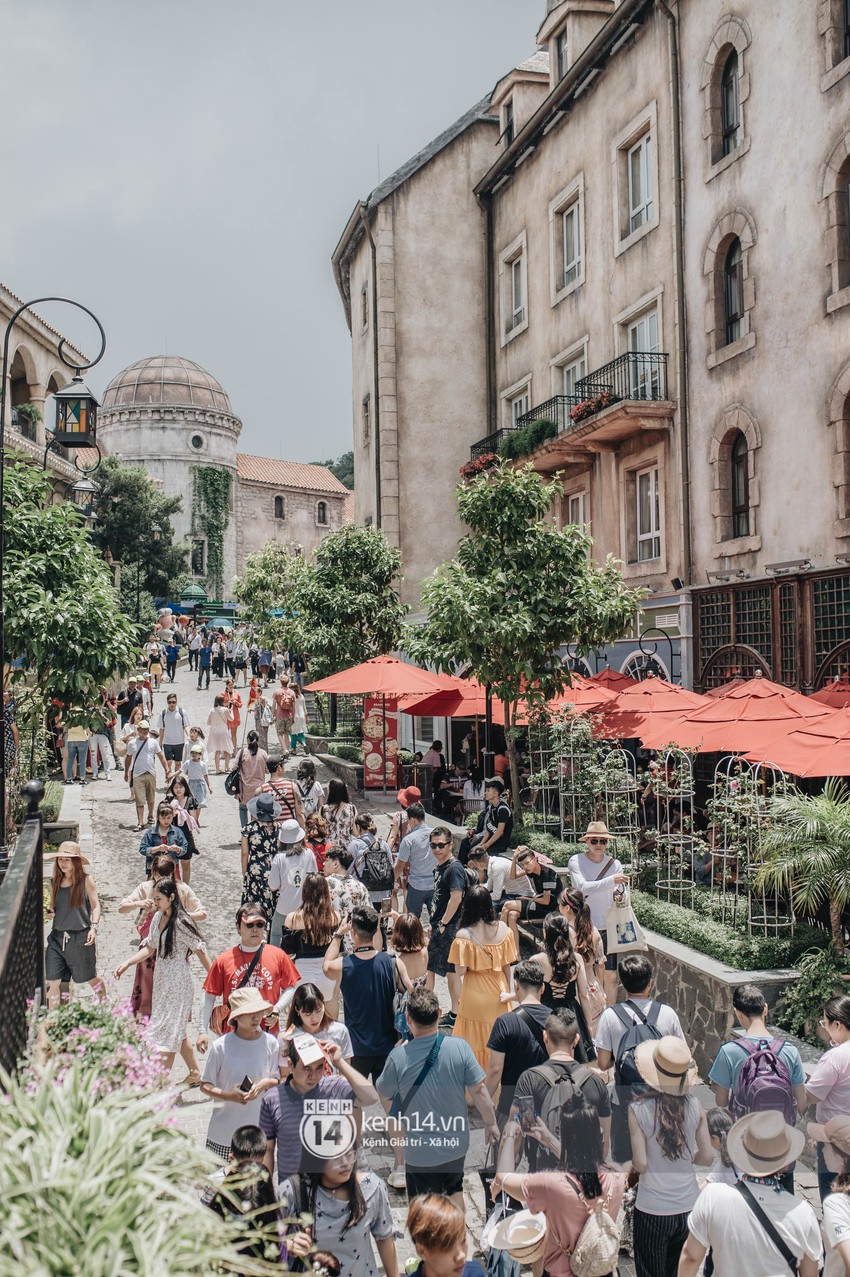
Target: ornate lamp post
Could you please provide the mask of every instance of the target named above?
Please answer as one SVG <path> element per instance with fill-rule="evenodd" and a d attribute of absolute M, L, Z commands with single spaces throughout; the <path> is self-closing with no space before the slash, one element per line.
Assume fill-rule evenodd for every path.
<path fill-rule="evenodd" d="M 69 448 L 94 447 L 100 455 L 95 436 L 98 402 L 82 381 L 80 374 L 98 363 L 106 351 L 106 335 L 101 323 L 91 310 L 70 298 L 50 296 L 34 299 L 22 304 L 12 315 L 5 329 L 0 374 L 0 509 L 4 513 L 5 432 L 9 363 L 9 349 L 12 330 L 19 317 L 34 306 L 50 302 L 62 302 L 83 311 L 95 322 L 101 339 L 100 351 L 89 364 L 67 359 L 65 352 L 66 338 L 60 338 L 57 347 L 58 357 L 66 367 L 73 370 L 75 375 L 69 387 L 55 395 L 57 403 L 56 429 L 47 449 L 57 444 Z M 4 824 L 0 836 L 0 882 L 8 865 L 6 793 L 7 785 L 5 752 L 0 748 L 0 818 Z M 4 519 L 0 516 L 0 667 L 5 688 L 5 639 L 3 587 L 4 583 Z"/>

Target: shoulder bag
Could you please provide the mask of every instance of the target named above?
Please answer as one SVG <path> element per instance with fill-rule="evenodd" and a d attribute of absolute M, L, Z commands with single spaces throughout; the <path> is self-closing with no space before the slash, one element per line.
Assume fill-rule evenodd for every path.
<path fill-rule="evenodd" d="M 229 1007 L 226 1002 L 214 1007 L 210 1020 L 210 1029 L 219 1036 L 225 1034 L 228 1030 L 228 1023 Z M 242 988 L 246 986 L 261 957 L 265 945 L 263 942 L 252 958 L 246 971 L 235 988 Z"/>
<path fill-rule="evenodd" d="M 241 764 L 244 750 L 240 749 L 234 767 L 228 774 L 225 780 L 224 785 L 225 792 L 231 797 L 241 798 L 242 777 L 241 776 Z"/>
<path fill-rule="evenodd" d="M 799 1258 L 795 1256 L 747 1185 L 744 1179 L 737 1181 L 735 1186 L 773 1244 L 779 1252 L 788 1267 L 791 1274 L 798 1275 Z"/>
<path fill-rule="evenodd" d="M 435 1040 L 421 1070 L 412 1086 L 403 1098 L 398 1090 L 393 1097 L 389 1116 L 396 1117 L 404 1115 L 415 1093 L 419 1089 L 435 1063 L 443 1042 L 443 1035 L 438 1031 Z"/>
<path fill-rule="evenodd" d="M 569 1261 L 574 1277 L 605 1277 L 616 1270 L 619 1256 L 620 1244 L 620 1230 L 606 1209 L 608 1199 L 601 1197 L 592 1204 L 588 1202 L 579 1184 L 575 1182 L 570 1174 L 565 1173 L 565 1179 L 578 1195 L 587 1212 L 587 1217 L 573 1248 L 566 1248 L 554 1232 L 554 1238 L 559 1248 Z"/>
<path fill-rule="evenodd" d="M 527 1011 L 524 1007 L 520 1006 L 515 1010 L 514 1014 L 521 1018 L 535 1039 L 538 1045 L 544 1052 L 548 1059 L 548 1055 L 543 1037 L 543 1031 L 541 1027 Z"/>

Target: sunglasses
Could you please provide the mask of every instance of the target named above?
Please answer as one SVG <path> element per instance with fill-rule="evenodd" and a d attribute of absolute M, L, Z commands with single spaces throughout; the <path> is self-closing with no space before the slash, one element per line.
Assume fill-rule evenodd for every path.
<path fill-rule="evenodd" d="M 603 838 L 588 838 L 587 841 L 588 845 L 599 846 L 605 846 L 608 840 Z"/>
<path fill-rule="evenodd" d="M 250 929 L 263 928 L 267 925 L 265 920 L 258 920 L 248 921 L 243 919 L 243 924 Z"/>
<path fill-rule="evenodd" d="M 450 844 L 446 841 L 430 841 L 430 846 L 433 848 L 447 848 Z"/>

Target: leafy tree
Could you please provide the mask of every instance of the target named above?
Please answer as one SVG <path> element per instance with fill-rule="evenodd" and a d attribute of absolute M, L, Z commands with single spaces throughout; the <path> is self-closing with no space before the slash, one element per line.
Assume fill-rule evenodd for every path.
<path fill-rule="evenodd" d="M 624 586 L 617 562 L 610 556 L 600 567 L 589 560 L 590 539 L 578 525 L 557 529 L 550 512 L 563 490 L 559 481 L 545 482 L 529 465 L 516 469 L 503 463 L 457 489 L 460 518 L 471 530 L 460 541 L 455 559 L 442 565 L 426 584 L 421 595 L 428 619 L 420 626 L 410 626 L 405 646 L 413 658 L 449 671 L 461 667 L 490 688 L 503 704 L 515 810 L 520 812 L 515 733 L 519 700 L 539 706 L 570 683 L 570 672 L 557 655 L 563 644 L 571 644 L 579 654 L 619 637 L 629 625 L 643 595 Z"/>
<path fill-rule="evenodd" d="M 79 511 L 71 502 L 53 503 L 49 476 L 27 461 L 11 456 L 7 457 L 4 486 L 5 581 L 5 657 L 8 664 L 20 658 L 23 667 L 12 674 L 19 684 L 27 683 L 43 695 L 83 697 L 113 675 L 133 665 L 139 652 L 130 618 L 122 614 L 109 570 L 86 531 Z"/>
<path fill-rule="evenodd" d="M 155 598 L 170 597 L 188 564 L 188 548 L 183 544 L 175 544 L 171 516 L 182 509 L 182 498 L 166 496 L 159 490 L 142 467 L 123 465 L 116 457 L 105 457 L 95 477 L 100 490 L 92 503 L 98 518 L 96 538 L 100 548 L 109 547 L 115 559 L 121 563 L 122 577 L 128 587 L 132 582 L 133 591 L 128 612 L 135 617 L 135 593 L 136 571 L 140 567 L 142 589 Z M 152 528 L 155 523 L 161 527 L 160 540 L 154 544 Z"/>
<path fill-rule="evenodd" d="M 304 574 L 306 565 L 302 557 L 293 553 L 281 542 L 269 541 L 262 551 L 249 556 L 246 561 L 244 574 L 234 580 L 234 596 L 240 601 L 240 610 L 247 620 L 257 626 L 260 641 L 272 647 L 276 644 L 301 651 L 301 633 L 294 594 L 298 582 Z"/>
<path fill-rule="evenodd" d="M 788 893 L 796 909 L 809 915 L 828 903 L 833 948 L 836 955 L 843 958 L 845 951 L 842 915 L 850 903 L 850 797 L 841 779 L 829 778 L 821 794 L 806 795 L 794 790 L 773 799 L 770 805 L 770 822 L 761 834 L 763 863 L 755 884 Z"/>
<path fill-rule="evenodd" d="M 316 461 L 310 464 L 326 466 L 350 491 L 354 489 L 354 455 L 352 450 L 343 454 L 335 460 Z"/>

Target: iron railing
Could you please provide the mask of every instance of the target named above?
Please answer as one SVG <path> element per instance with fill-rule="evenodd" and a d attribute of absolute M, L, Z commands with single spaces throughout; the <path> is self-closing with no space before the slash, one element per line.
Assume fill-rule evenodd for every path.
<path fill-rule="evenodd" d="M 475 444 L 470 448 L 470 459 L 474 460 L 489 453 L 497 453 L 502 443 L 518 427 L 512 426 L 495 431 Z"/>
<path fill-rule="evenodd" d="M 573 407 L 580 401 L 576 396 L 558 395 L 531 409 L 532 410 L 518 418 L 514 428 L 518 429 L 541 420 L 553 421 L 558 427 L 558 431 L 562 432 L 570 427 L 572 423 L 571 413 Z"/>
<path fill-rule="evenodd" d="M 26 1046 L 29 1020 L 29 1002 L 40 1002 L 44 988 L 43 853 L 42 818 L 37 808 L 45 790 L 40 782 L 32 781 L 24 788 L 29 807 L 27 818 L 18 837 L 10 864 L 0 887 L 0 1067 L 10 1074 L 16 1067 Z"/>

